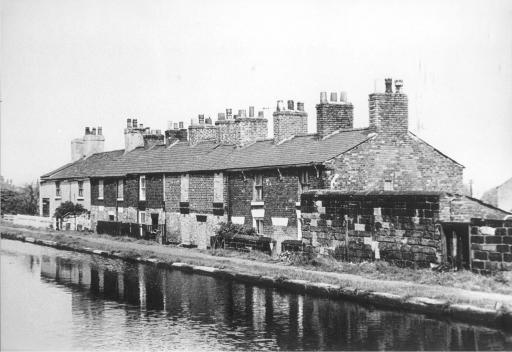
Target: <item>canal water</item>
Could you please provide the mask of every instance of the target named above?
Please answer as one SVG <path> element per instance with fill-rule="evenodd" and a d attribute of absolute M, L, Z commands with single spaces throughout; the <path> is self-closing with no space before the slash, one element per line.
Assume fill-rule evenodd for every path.
<path fill-rule="evenodd" d="M 352 303 L 287 293 L 228 280 L 158 268 L 150 265 L 135 264 L 84 254 L 63 251 L 10 240 L 1 240 L 1 349 L 73 350 L 94 349 L 119 350 L 149 350 L 367 350 L 512 350 L 512 334 L 483 327 L 433 319 L 423 315 L 379 310 Z"/>

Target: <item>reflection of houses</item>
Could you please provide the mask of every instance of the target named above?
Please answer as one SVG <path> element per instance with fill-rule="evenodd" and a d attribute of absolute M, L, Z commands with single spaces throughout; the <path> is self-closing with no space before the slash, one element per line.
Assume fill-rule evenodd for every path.
<path fill-rule="evenodd" d="M 512 212 L 512 177 L 502 184 L 487 191 L 482 195 L 481 199 L 485 202 L 505 210 Z"/>
<path fill-rule="evenodd" d="M 386 192 L 398 202 L 401 195 L 427 197 L 433 193 L 448 195 L 436 204 L 449 204 L 449 222 L 462 222 L 467 225 L 471 217 L 480 217 L 483 211 L 487 218 L 502 218 L 506 213 L 466 197 L 458 196 L 463 190 L 462 180 L 463 166 L 408 131 L 408 97 L 402 91 L 402 81 L 396 80 L 393 92 L 392 81 L 387 79 L 385 92 L 369 94 L 369 128 L 353 129 L 353 106 L 344 95 L 331 94 L 330 100 L 324 92 L 316 106 L 317 134 L 307 134 L 307 114 L 302 103 L 279 101 L 273 115 L 274 137 L 267 139 L 267 119 L 250 106 L 249 113 L 241 109 L 234 117 L 231 108 L 221 113 L 215 123 L 201 115 L 186 130 L 182 123 L 171 126 L 164 134 L 144 127 L 135 120 L 127 120 L 124 150 L 93 154 L 42 177 L 41 181 L 51 208 L 55 190 L 61 190 L 65 183 L 89 182 L 92 227 L 100 221 L 165 226 L 168 237 L 172 242 L 191 243 L 205 249 L 218 222 L 227 221 L 255 228 L 258 233 L 271 237 L 278 242 L 284 239 L 302 239 L 304 233 L 309 243 L 335 248 L 344 239 L 340 236 L 332 243 L 318 238 L 315 223 L 325 226 L 343 227 L 341 218 L 309 222 L 309 217 L 302 223 L 300 202 L 302 193 L 312 190 L 336 190 L 338 194 L 356 192 L 362 197 L 368 192 Z M 433 218 L 430 213 L 441 209 L 417 208 L 415 203 L 410 210 L 405 208 L 397 224 L 414 222 L 413 218 Z M 356 221 L 347 213 L 351 229 L 357 225 L 359 231 L 367 225 L 374 229 L 376 223 L 393 223 L 379 218 L 361 222 L 365 213 Z M 373 209 L 387 206 L 370 206 L 374 196 L 360 201 L 379 217 L 392 216 Z M 318 206 L 320 215 L 337 207 Z M 354 207 L 339 200 L 340 207 Z M 415 210 L 422 210 L 422 215 L 417 215 Z"/>

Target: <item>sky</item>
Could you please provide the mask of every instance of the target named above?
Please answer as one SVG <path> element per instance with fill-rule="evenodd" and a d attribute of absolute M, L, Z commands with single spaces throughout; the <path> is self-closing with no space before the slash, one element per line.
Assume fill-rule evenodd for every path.
<path fill-rule="evenodd" d="M 1 0 L 0 104 L 1 124 L 1 175 L 20 185 L 71 161 L 70 140 L 83 136 L 85 126 L 103 126 L 106 150 L 123 149 L 126 118 L 136 118 L 146 126 L 164 130 L 168 121 L 187 123 L 199 114 L 214 117 L 227 108 L 247 109 L 250 104 L 270 117 L 277 100 L 303 101 L 309 116 L 309 132 L 316 132 L 316 106 L 321 91 L 334 92 L 346 91 L 354 107 L 354 126 L 368 126 L 368 93 L 384 90 L 384 78 L 403 79 L 403 90 L 409 97 L 409 126 L 411 131 L 441 151 L 465 166 L 464 181 L 473 180 L 476 196 L 512 177 L 512 1 L 372 1 L 311 1 L 149 0 Z"/>

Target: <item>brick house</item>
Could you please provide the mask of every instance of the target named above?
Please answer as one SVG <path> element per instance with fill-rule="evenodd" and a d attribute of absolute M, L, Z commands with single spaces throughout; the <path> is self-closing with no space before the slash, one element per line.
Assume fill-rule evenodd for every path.
<path fill-rule="evenodd" d="M 205 249 L 218 223 L 228 221 L 255 228 L 260 234 L 272 237 L 278 244 L 285 239 L 301 239 L 311 244 L 332 249 L 340 244 L 330 239 L 318 240 L 318 233 L 311 224 L 315 211 L 319 217 L 327 217 L 322 205 L 312 208 L 311 199 L 321 203 L 326 189 L 344 200 L 346 194 L 357 192 L 360 205 L 382 191 L 393 197 L 437 197 L 437 209 L 418 208 L 435 223 L 441 221 L 441 205 L 449 198 L 448 222 L 467 222 L 485 212 L 487 217 L 502 218 L 505 213 L 466 197 L 461 199 L 463 166 L 456 162 L 408 131 L 408 102 L 400 81 L 395 81 L 395 92 L 392 91 L 392 80 L 386 80 L 386 92 L 369 94 L 369 127 L 353 129 L 353 105 L 347 101 L 346 94 L 331 93 L 330 100 L 323 91 L 317 106 L 317 134 L 307 134 L 307 114 L 302 103 L 278 101 L 273 117 L 274 137 L 268 138 L 267 120 L 260 111 L 256 117 L 253 106 L 234 115 L 231 109 L 219 114 L 216 123 L 200 114 L 185 130 L 183 123 L 170 125 L 165 134 L 145 128 L 134 120 L 127 119 L 124 150 L 93 154 L 42 177 L 41 181 L 54 187 L 61 180 L 87 179 L 90 183 L 90 205 L 92 226 L 100 220 L 164 227 L 171 242 L 193 244 Z M 332 227 L 341 214 L 336 214 L 333 219 L 321 219 L 320 226 Z M 361 231 L 367 225 L 352 220 L 350 226 Z M 383 206 L 367 206 L 365 213 Z M 457 198 L 465 205 L 456 209 Z M 407 213 L 411 221 L 419 215 Z M 334 230 L 325 227 L 325 233 L 332 234 Z M 377 221 L 371 220 L 372 232 Z M 405 204 L 414 204 L 409 198 Z M 342 209 L 345 201 L 339 200 Z"/>

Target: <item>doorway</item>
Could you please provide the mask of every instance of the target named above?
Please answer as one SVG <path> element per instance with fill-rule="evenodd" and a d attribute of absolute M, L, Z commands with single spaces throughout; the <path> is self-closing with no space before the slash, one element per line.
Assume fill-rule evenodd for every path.
<path fill-rule="evenodd" d="M 443 253 L 445 260 L 445 262 L 453 267 L 460 269 L 470 269 L 470 252 L 469 229 L 469 225 L 466 223 L 442 223 L 443 249 Z"/>
<path fill-rule="evenodd" d="M 50 202 L 49 198 L 43 198 L 42 201 L 42 216 L 45 217 L 49 217 L 50 215 Z"/>

